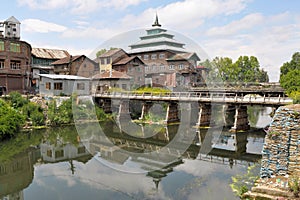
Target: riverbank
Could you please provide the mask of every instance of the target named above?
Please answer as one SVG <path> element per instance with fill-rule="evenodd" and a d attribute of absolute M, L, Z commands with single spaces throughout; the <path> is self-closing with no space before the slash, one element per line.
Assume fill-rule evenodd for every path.
<path fill-rule="evenodd" d="M 243 195 L 243 199 L 247 199 L 284 200 L 282 199 L 288 200 L 299 199 L 300 183 L 300 109 L 300 104 L 294 104 L 292 105 L 284 106 L 277 109 L 266 135 L 264 147 L 262 153 L 262 160 L 260 178 L 251 190 Z"/>

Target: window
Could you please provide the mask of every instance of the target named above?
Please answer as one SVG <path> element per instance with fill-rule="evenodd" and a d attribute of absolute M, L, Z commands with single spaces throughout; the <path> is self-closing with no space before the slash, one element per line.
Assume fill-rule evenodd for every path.
<path fill-rule="evenodd" d="M 165 58 L 165 54 L 164 53 L 160 53 L 162 54 L 159 54 L 159 59 L 164 59 Z"/>
<path fill-rule="evenodd" d="M 50 82 L 46 82 L 46 87 L 44 87 L 48 90 L 51 90 L 51 83 Z"/>
<path fill-rule="evenodd" d="M 64 157 L 64 150 L 59 150 L 55 151 L 55 158 L 59 158 Z"/>
<path fill-rule="evenodd" d="M 108 58 L 106 60 L 106 64 L 110 64 L 111 63 L 110 60 L 112 59 Z"/>
<path fill-rule="evenodd" d="M 144 55 L 144 60 L 148 60 L 149 59 L 149 55 Z"/>
<path fill-rule="evenodd" d="M 103 57 L 101 60 L 101 65 L 104 65 L 105 63 L 105 59 Z"/>
<path fill-rule="evenodd" d="M 0 51 L 4 51 L 5 50 L 4 41 L 0 41 Z"/>
<path fill-rule="evenodd" d="M 47 151 L 47 155 L 48 157 L 52 157 L 52 150 L 50 149 L 48 150 Z"/>
<path fill-rule="evenodd" d="M 10 46 L 10 51 L 13 52 L 19 52 L 17 53 L 21 52 L 20 48 L 20 44 L 15 43 L 11 43 Z"/>
<path fill-rule="evenodd" d="M 78 147 L 77 152 L 79 154 L 81 154 L 86 153 L 86 149 L 84 145 L 83 147 Z"/>
<path fill-rule="evenodd" d="M 54 83 L 54 90 L 62 90 L 63 84 L 62 82 L 57 82 L 59 83 Z"/>
<path fill-rule="evenodd" d="M 20 61 L 11 61 L 10 64 L 10 68 L 15 70 L 19 70 L 21 65 Z"/>
<path fill-rule="evenodd" d="M 157 54 L 152 54 L 151 57 L 152 61 L 153 60 L 157 59 Z"/>
<path fill-rule="evenodd" d="M 4 60 L 0 60 L 0 69 L 6 68 L 5 67 L 5 61 Z"/>
<path fill-rule="evenodd" d="M 169 69 L 172 70 L 176 69 L 175 68 L 175 65 L 171 64 L 170 66 L 169 64 Z"/>
<path fill-rule="evenodd" d="M 179 64 L 178 67 L 179 69 L 183 69 L 184 67 L 184 65 L 183 64 Z"/>
<path fill-rule="evenodd" d="M 77 83 L 77 90 L 85 90 L 85 84 L 83 83 Z"/>
<path fill-rule="evenodd" d="M 165 65 L 160 65 L 160 70 L 163 71 L 165 70 Z"/>
<path fill-rule="evenodd" d="M 156 65 L 153 65 L 152 67 L 152 71 L 156 71 Z"/>
<path fill-rule="evenodd" d="M 145 69 L 145 71 L 149 71 L 149 66 L 146 66 Z"/>
<path fill-rule="evenodd" d="M 127 90 L 127 85 L 126 84 L 122 84 L 122 89 Z"/>

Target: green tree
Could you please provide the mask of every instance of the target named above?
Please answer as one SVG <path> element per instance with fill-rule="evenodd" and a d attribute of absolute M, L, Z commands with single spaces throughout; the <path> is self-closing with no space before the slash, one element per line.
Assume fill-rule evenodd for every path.
<path fill-rule="evenodd" d="M 300 103 L 300 53 L 298 52 L 297 52 L 293 54 L 292 59 L 290 62 L 287 62 L 282 65 L 280 69 L 281 74 L 280 75 L 280 83 L 283 88 L 286 89 L 287 94 L 292 98 L 293 98 L 295 103 Z"/>
<path fill-rule="evenodd" d="M 233 62 L 231 58 L 225 57 L 216 57 L 210 62 L 207 60 L 200 64 L 209 68 L 209 72 L 208 79 L 210 81 L 221 80 L 226 83 L 250 82 L 268 82 L 269 80 L 267 72 L 260 68 L 259 62 L 257 58 L 253 56 L 240 56 L 236 62 Z"/>
<path fill-rule="evenodd" d="M 17 133 L 24 123 L 24 117 L 20 112 L 13 108 L 8 104 L 2 100 L 0 98 L 0 139 L 8 138 L 13 136 Z"/>

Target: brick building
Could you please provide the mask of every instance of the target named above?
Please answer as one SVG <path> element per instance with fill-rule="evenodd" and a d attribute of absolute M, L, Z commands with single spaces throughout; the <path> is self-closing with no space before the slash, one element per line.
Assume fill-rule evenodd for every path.
<path fill-rule="evenodd" d="M 14 91 L 18 91 L 22 93 L 27 92 L 30 86 L 31 56 L 31 45 L 24 41 L 20 41 L 20 22 L 13 16 L 3 22 L 0 22 L 0 86 L 6 87 L 7 93 Z"/>

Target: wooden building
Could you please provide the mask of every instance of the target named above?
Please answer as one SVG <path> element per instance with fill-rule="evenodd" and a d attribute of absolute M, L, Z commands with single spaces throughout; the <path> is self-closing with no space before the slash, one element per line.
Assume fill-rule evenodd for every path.
<path fill-rule="evenodd" d="M 91 77 L 96 74 L 99 73 L 99 67 L 96 62 L 88 58 L 87 56 L 83 55 L 79 55 L 75 56 L 69 56 L 56 61 L 51 64 L 54 66 L 54 72 L 55 74 L 66 75 L 73 75 L 87 77 Z"/>

